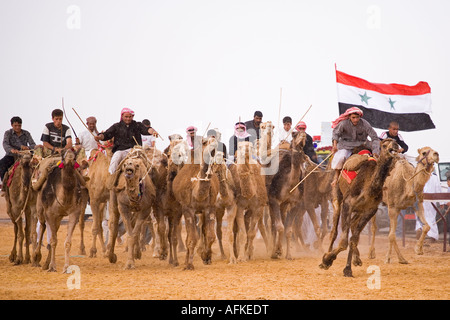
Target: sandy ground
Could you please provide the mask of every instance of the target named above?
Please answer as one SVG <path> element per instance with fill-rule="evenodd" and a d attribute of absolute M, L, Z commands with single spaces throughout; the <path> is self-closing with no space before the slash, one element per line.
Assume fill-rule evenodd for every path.
<path fill-rule="evenodd" d="M 268 257 L 263 241 L 259 239 L 255 244 L 256 251 L 254 260 L 233 265 L 220 258 L 217 242 L 213 246 L 215 254 L 212 265 L 204 265 L 197 255 L 194 261 L 195 271 L 184 271 L 182 265 L 175 267 L 169 266 L 168 262 L 153 258 L 149 250 L 143 252 L 142 259 L 136 261 L 136 270 L 123 270 L 126 257 L 123 245 L 117 247 L 118 262 L 114 265 L 100 255 L 96 258 L 78 255 L 80 235 L 78 227 L 75 232 L 71 255 L 71 264 L 80 267 L 80 289 L 69 289 L 68 285 L 74 277 L 68 274 L 61 274 L 64 263 L 63 248 L 67 226 L 62 226 L 59 232 L 57 252 L 57 272 L 50 273 L 39 268 L 23 265 L 14 266 L 8 259 L 13 243 L 13 227 L 11 222 L 6 220 L 7 216 L 4 207 L 4 198 L 0 198 L 0 297 L 4 300 L 40 300 L 45 299 L 68 300 L 85 299 L 89 300 L 106 299 L 197 300 L 313 300 L 349 299 L 354 300 L 393 300 L 402 299 L 448 300 L 450 296 L 450 252 L 442 252 L 442 241 L 424 248 L 424 255 L 419 256 L 414 253 L 415 239 L 407 238 L 406 247 L 401 249 L 410 264 L 398 265 L 396 255 L 391 264 L 385 264 L 384 259 L 387 249 L 387 239 L 385 235 L 376 236 L 377 259 L 367 259 L 368 245 L 368 236 L 362 236 L 360 246 L 363 267 L 353 267 L 354 278 L 344 278 L 342 271 L 345 265 L 347 252 L 342 252 L 329 270 L 319 269 L 322 253 L 313 251 L 294 250 L 294 260 L 273 260 Z M 86 224 L 85 234 L 86 250 L 90 249 L 92 223 L 90 218 Z M 371 281 L 375 276 L 372 269 L 379 271 L 378 282 Z M 184 261 L 184 252 L 179 254 L 180 264 Z M 325 249 L 328 245 L 328 236 L 323 244 Z M 379 288 L 373 288 L 374 283 L 380 283 Z M 43 250 L 44 258 L 47 250 Z"/>

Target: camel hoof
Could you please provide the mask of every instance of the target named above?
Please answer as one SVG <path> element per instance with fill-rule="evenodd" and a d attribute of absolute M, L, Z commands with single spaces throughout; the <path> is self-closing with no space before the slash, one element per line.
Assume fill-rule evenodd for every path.
<path fill-rule="evenodd" d="M 135 268 L 135 266 L 133 262 L 127 262 L 124 268 L 126 270 L 136 269 Z"/>
<path fill-rule="evenodd" d="M 194 268 L 193 264 L 188 264 L 188 266 L 187 264 L 183 270 L 194 270 Z"/>
<path fill-rule="evenodd" d="M 353 260 L 353 265 L 356 266 L 362 266 L 362 262 L 360 258 L 356 258 L 354 259 Z"/>
<path fill-rule="evenodd" d="M 347 267 L 343 270 L 344 277 L 353 277 L 352 271 L 351 268 Z"/>
<path fill-rule="evenodd" d="M 95 258 L 96 256 L 97 250 L 93 248 L 90 250 L 90 253 L 89 258 Z"/>
<path fill-rule="evenodd" d="M 329 269 L 331 265 L 325 264 L 326 263 L 322 263 L 318 266 L 322 269 L 327 270 Z"/>
<path fill-rule="evenodd" d="M 376 257 L 375 250 L 373 249 L 371 249 L 368 256 L 369 259 L 375 259 Z"/>
<path fill-rule="evenodd" d="M 398 261 L 400 262 L 398 263 L 403 264 L 409 264 L 407 260 L 403 259 Z"/>
<path fill-rule="evenodd" d="M 423 247 L 417 246 L 415 248 L 415 253 L 418 255 L 422 255 L 424 254 L 423 249 Z"/>
<path fill-rule="evenodd" d="M 85 248 L 80 248 L 79 252 L 77 253 L 80 255 L 86 255 L 86 251 Z"/>
<path fill-rule="evenodd" d="M 111 263 L 116 263 L 117 261 L 117 255 L 113 253 L 114 254 L 111 254 L 108 256 L 110 264 Z"/>
<path fill-rule="evenodd" d="M 9 257 L 9 261 L 12 263 L 14 263 L 16 259 L 16 255 L 15 254 L 11 254 Z"/>
<path fill-rule="evenodd" d="M 168 255 L 166 254 L 168 253 L 163 254 L 165 253 L 161 253 L 159 256 L 159 260 L 163 260 L 162 261 L 166 260 Z"/>
<path fill-rule="evenodd" d="M 47 272 L 56 272 L 56 270 L 57 272 L 56 267 L 51 267 L 49 268 L 48 268 Z"/>

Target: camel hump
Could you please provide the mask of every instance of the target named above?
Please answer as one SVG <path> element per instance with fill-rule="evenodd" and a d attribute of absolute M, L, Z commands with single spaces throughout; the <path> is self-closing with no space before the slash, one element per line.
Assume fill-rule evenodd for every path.
<path fill-rule="evenodd" d="M 364 162 L 369 160 L 369 156 L 366 154 L 361 154 L 363 155 L 357 154 L 353 154 L 355 155 L 350 156 L 345 162 L 342 169 L 350 171 L 355 171 L 359 170 L 359 169 Z"/>

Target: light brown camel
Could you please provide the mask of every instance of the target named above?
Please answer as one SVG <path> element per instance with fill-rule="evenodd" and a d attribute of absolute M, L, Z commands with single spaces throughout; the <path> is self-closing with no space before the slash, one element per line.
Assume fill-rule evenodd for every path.
<path fill-rule="evenodd" d="M 149 174 L 149 170 L 151 170 L 151 165 L 141 147 L 135 146 L 120 164 L 121 171 L 116 185 L 110 192 L 110 232 L 107 251 L 107 255 L 111 263 L 117 262 L 117 257 L 114 252 L 114 248 L 118 230 L 118 221 L 120 216 L 125 226 L 127 237 L 127 247 L 128 257 L 125 265 L 125 269 L 135 269 L 135 259 L 140 259 L 141 255 L 140 243 L 139 238 L 141 233 L 142 225 L 148 218 L 155 200 L 156 194 L 155 187 Z"/>
<path fill-rule="evenodd" d="M 412 208 L 417 201 L 418 207 L 416 214 L 423 224 L 422 233 L 415 247 L 415 252 L 419 255 L 423 254 L 423 242 L 426 235 L 430 228 L 424 217 L 423 200 L 423 190 L 425 185 L 434 169 L 434 163 L 439 163 L 439 154 L 430 147 L 423 147 L 418 150 L 417 163 L 416 168 L 405 159 L 398 159 L 390 175 L 386 180 L 383 193 L 383 201 L 388 207 L 388 212 L 390 221 L 389 240 L 389 249 L 386 258 L 386 263 L 390 263 L 392 250 L 394 247 L 400 264 L 408 264 L 407 260 L 403 257 L 397 245 L 395 232 L 397 225 L 397 218 L 401 210 L 411 206 Z M 372 229 L 372 239 L 369 258 L 375 258 L 375 253 L 374 243 L 375 239 L 375 233 Z M 374 217 L 372 226 L 376 229 L 375 217 Z"/>
<path fill-rule="evenodd" d="M 272 239 L 273 245 L 271 257 L 274 259 L 279 258 L 282 254 L 282 242 L 285 237 L 287 246 L 286 253 L 286 259 L 292 259 L 290 247 L 293 229 L 293 221 L 299 212 L 301 203 L 300 201 L 303 195 L 303 185 L 293 189 L 303 177 L 305 172 L 304 166 L 306 159 L 303 149 L 306 139 L 306 134 L 303 132 L 292 132 L 291 148 L 289 150 L 281 149 L 272 155 L 270 165 L 272 168 L 275 160 L 277 169 L 274 174 L 266 175 L 266 183 L 269 201 L 270 215 L 272 226 Z"/>
<path fill-rule="evenodd" d="M 202 223 L 200 234 L 202 242 L 198 249 L 202 259 L 205 264 L 210 264 L 212 254 L 211 247 L 216 237 L 214 226 L 215 220 L 216 202 L 219 186 L 219 182 L 216 176 L 212 172 L 212 165 L 214 153 L 218 142 L 214 139 L 208 139 L 203 146 L 192 151 L 190 161 L 184 165 L 178 173 L 173 181 L 173 193 L 177 201 L 181 204 L 187 233 L 186 244 L 187 249 L 185 265 L 185 269 L 194 270 L 193 260 L 194 254 L 194 250 L 197 244 L 197 232 L 195 222 L 195 213 L 200 214 L 201 225 Z"/>
<path fill-rule="evenodd" d="M 368 222 L 375 214 L 382 199 L 383 186 L 389 174 L 393 167 L 394 161 L 398 153 L 398 144 L 392 139 L 386 139 L 381 142 L 380 149 L 380 155 L 378 160 L 371 158 L 361 163 L 356 176 L 349 184 L 341 174 L 339 177 L 334 201 L 337 205 L 338 210 L 335 211 L 333 219 L 333 226 L 329 250 L 323 257 L 320 267 L 324 269 L 328 269 L 341 251 L 345 251 L 349 245 L 347 262 L 344 272 L 344 276 L 348 277 L 352 277 L 351 263 L 353 257 L 353 264 L 357 266 L 362 265 L 357 246 L 358 245 L 360 233 Z M 342 228 L 342 237 L 337 248 L 333 250 L 333 243 L 336 238 L 339 219 L 341 220 Z M 350 238 L 350 247 L 348 238 L 350 229 L 352 234 Z M 347 161 L 352 161 L 350 157 Z"/>
<path fill-rule="evenodd" d="M 11 220 L 14 226 L 14 241 L 13 248 L 8 259 L 16 265 L 24 263 L 30 263 L 30 251 L 29 247 L 32 242 L 32 230 L 36 229 L 35 212 L 36 194 L 31 187 L 31 179 L 34 168 L 37 163 L 32 156 L 31 151 L 21 151 L 18 159 L 8 172 L 4 175 L 4 187 L 7 213 Z M 23 254 L 23 242 L 25 239 L 25 258 Z M 25 226 L 23 226 L 22 217 L 25 217 Z"/>
<path fill-rule="evenodd" d="M 233 224 L 229 218 L 235 214 L 236 206 L 236 189 L 234 180 L 229 169 L 228 169 L 225 161 L 223 152 L 217 152 L 215 155 L 215 163 L 213 166 L 213 173 L 216 174 L 219 181 L 219 191 L 216 203 L 216 233 L 222 260 L 226 258 L 222 240 L 222 228 L 223 218 L 226 212 L 227 213 L 228 221 L 228 231 L 233 230 Z"/>
<path fill-rule="evenodd" d="M 37 214 L 41 227 L 38 237 L 38 242 L 37 247 L 33 255 L 34 265 L 38 265 L 41 257 L 40 253 L 43 235 L 47 223 L 51 233 L 51 237 L 48 257 L 42 268 L 49 271 L 56 271 L 56 260 L 55 260 L 57 241 L 57 233 L 63 218 L 69 216 L 67 234 L 64 245 L 65 249 L 65 261 L 63 273 L 65 273 L 70 264 L 69 261 L 72 235 L 81 213 L 81 188 L 85 183 L 84 179 L 75 167 L 75 153 L 69 149 L 62 156 L 61 162 L 49 172 L 48 176 L 38 194 L 36 206 L 37 208 Z"/>
<path fill-rule="evenodd" d="M 239 142 L 236 155 L 236 164 L 230 165 L 230 171 L 234 181 L 235 189 L 235 200 L 236 206 L 235 210 L 228 211 L 228 219 L 229 262 L 244 261 L 251 260 L 253 256 L 254 247 L 253 243 L 256 235 L 258 223 L 263 219 L 264 208 L 268 203 L 268 198 L 265 183 L 265 177 L 261 175 L 261 166 L 255 159 L 256 152 L 251 142 Z M 265 238 L 265 229 L 259 229 Z M 236 234 L 234 234 L 233 227 L 236 227 Z"/>
<path fill-rule="evenodd" d="M 106 247 L 103 235 L 102 221 L 103 221 L 107 203 L 109 199 L 109 189 L 106 188 L 109 175 L 108 169 L 112 155 L 112 147 L 101 147 L 103 148 L 91 150 L 89 160 L 89 181 L 87 181 L 87 187 L 89 194 L 89 202 L 92 212 L 92 218 L 93 220 L 91 234 L 92 232 L 92 242 L 89 257 L 91 258 L 96 257 L 97 251 L 97 238 L 99 241 L 104 255 L 106 252 Z"/>

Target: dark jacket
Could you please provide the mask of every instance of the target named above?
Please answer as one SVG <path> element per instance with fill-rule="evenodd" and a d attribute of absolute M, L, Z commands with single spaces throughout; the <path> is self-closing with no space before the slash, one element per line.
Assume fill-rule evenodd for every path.
<path fill-rule="evenodd" d="M 394 139 L 399 145 L 402 149 L 404 149 L 402 153 L 406 153 L 408 150 L 408 146 L 403 139 L 399 133 L 397 136 L 391 136 L 388 131 L 385 132 L 383 132 L 380 136 L 380 140 L 385 140 L 383 139 L 389 138 Z"/>
<path fill-rule="evenodd" d="M 307 136 L 304 148 L 303 149 L 304 152 L 312 161 L 317 163 L 317 156 L 314 147 L 312 138 L 308 133 Z"/>
<path fill-rule="evenodd" d="M 142 140 L 141 135 L 150 135 L 148 132 L 149 128 L 140 122 L 132 121 L 128 126 L 122 120 L 119 122 L 114 124 L 103 133 L 104 137 L 103 141 L 114 138 L 114 146 L 112 150 L 113 153 L 118 150 L 125 150 L 134 147 L 136 144 L 136 140 L 139 145 L 142 145 Z"/>

